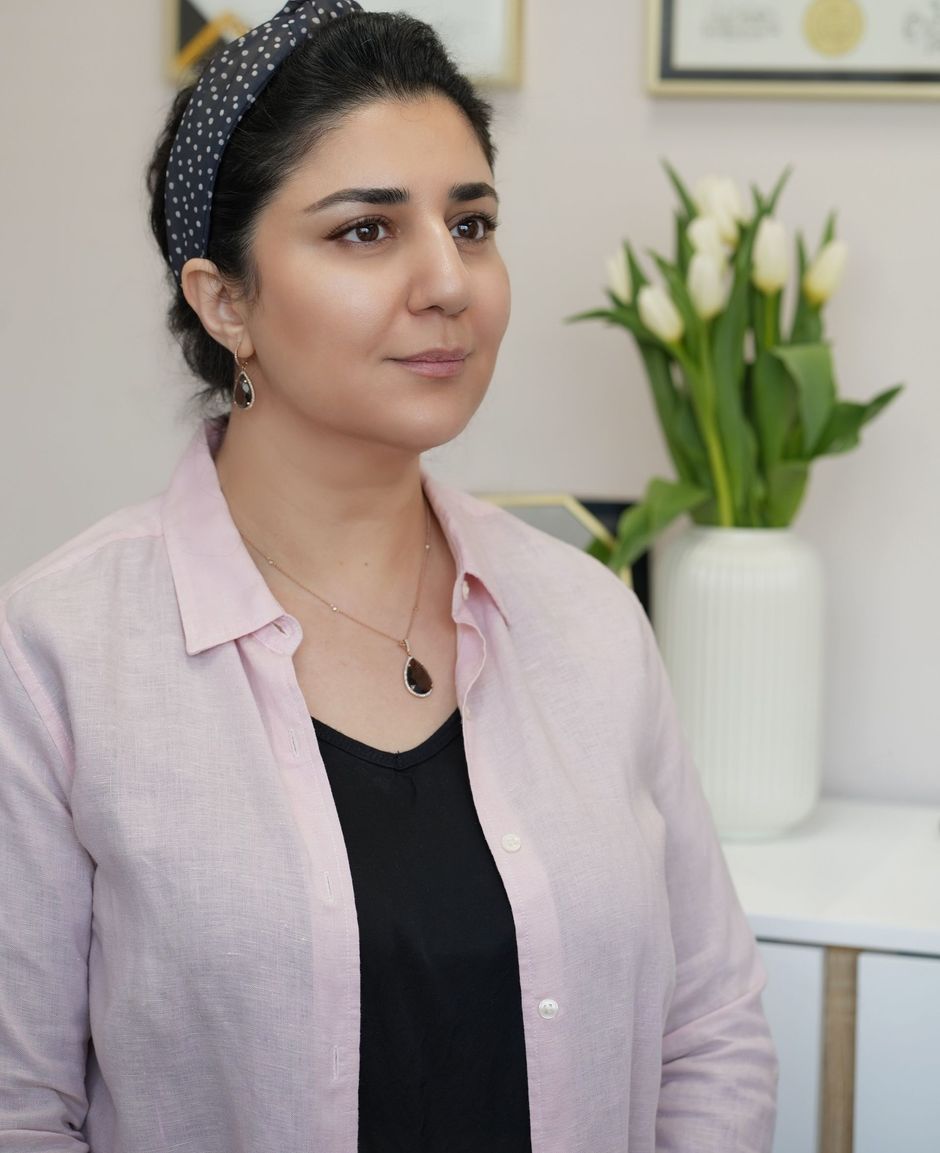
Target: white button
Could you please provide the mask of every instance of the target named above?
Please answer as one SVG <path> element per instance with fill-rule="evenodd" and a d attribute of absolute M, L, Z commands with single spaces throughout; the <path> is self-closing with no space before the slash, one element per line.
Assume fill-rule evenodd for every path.
<path fill-rule="evenodd" d="M 546 998 L 540 1001 L 538 1007 L 538 1011 L 541 1017 L 545 1019 L 552 1019 L 557 1015 L 559 1008 L 558 1004 L 554 999 Z"/>
<path fill-rule="evenodd" d="M 470 593 L 470 589 L 469 582 L 465 579 L 462 584 L 462 595 L 464 600 L 468 600 Z"/>
<path fill-rule="evenodd" d="M 502 847 L 508 852 L 517 852 L 521 847 L 521 840 L 519 836 L 513 833 L 507 833 L 502 838 Z"/>

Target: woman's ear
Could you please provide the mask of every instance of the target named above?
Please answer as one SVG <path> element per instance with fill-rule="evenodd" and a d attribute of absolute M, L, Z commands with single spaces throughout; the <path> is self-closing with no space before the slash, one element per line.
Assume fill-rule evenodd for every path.
<path fill-rule="evenodd" d="M 187 261 L 182 270 L 181 283 L 183 293 L 187 301 L 199 317 L 206 331 L 219 343 L 234 353 L 241 341 L 240 356 L 243 361 L 253 354 L 250 338 L 247 333 L 243 306 L 233 298 L 217 267 L 213 262 L 203 258 L 194 258 Z"/>

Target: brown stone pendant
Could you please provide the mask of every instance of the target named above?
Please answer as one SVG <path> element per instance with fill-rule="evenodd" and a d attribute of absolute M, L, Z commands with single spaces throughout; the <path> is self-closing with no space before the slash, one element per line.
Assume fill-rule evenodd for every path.
<path fill-rule="evenodd" d="M 428 671 L 416 658 L 411 655 L 407 641 L 403 641 L 402 645 L 408 654 L 403 671 L 405 686 L 408 692 L 417 697 L 422 698 L 429 696 L 433 687 L 433 681 Z"/>

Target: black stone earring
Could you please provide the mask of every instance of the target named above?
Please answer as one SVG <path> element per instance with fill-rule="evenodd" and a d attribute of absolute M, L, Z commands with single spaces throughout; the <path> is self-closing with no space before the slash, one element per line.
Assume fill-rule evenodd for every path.
<path fill-rule="evenodd" d="M 237 372 L 233 390 L 233 402 L 236 407 L 243 410 L 251 409 L 255 400 L 255 390 L 250 377 L 247 372 L 247 362 L 240 362 L 238 355 L 241 341 L 239 340 L 234 356 Z"/>

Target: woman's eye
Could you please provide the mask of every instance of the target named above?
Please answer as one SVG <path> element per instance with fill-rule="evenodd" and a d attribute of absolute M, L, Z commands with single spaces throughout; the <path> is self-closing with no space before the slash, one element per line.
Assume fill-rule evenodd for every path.
<path fill-rule="evenodd" d="M 352 244 L 365 244 L 372 243 L 385 238 L 379 235 L 379 231 L 387 226 L 381 220 L 365 220 L 357 223 L 338 235 Z"/>
<path fill-rule="evenodd" d="M 475 215 L 459 221 L 454 227 L 454 231 L 458 233 L 458 239 L 474 242 L 481 242 L 496 228 L 496 223 L 491 217 L 484 215 Z"/>
<path fill-rule="evenodd" d="M 389 230 L 388 222 L 382 219 L 362 219 L 332 235 L 329 239 L 335 239 L 354 246 L 368 246 L 376 244 L 388 238 Z M 476 214 L 462 219 L 453 226 L 451 230 L 456 239 L 472 244 L 483 243 L 496 227 L 495 219 L 486 214 Z"/>

